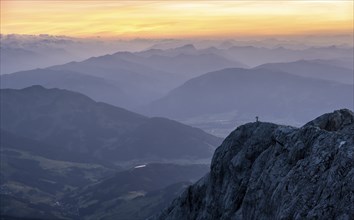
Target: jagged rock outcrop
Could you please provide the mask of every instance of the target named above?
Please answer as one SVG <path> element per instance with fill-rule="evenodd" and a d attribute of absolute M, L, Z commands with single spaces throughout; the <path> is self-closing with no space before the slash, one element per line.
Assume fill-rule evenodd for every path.
<path fill-rule="evenodd" d="M 166 209 L 151 219 L 158 220 L 201 220 L 258 219 L 354 219 L 354 113 L 345 109 L 321 116 L 300 128 L 291 127 L 262 122 L 250 123 L 239 127 L 228 136 L 214 154 L 210 172 L 195 184 L 190 187 Z"/>

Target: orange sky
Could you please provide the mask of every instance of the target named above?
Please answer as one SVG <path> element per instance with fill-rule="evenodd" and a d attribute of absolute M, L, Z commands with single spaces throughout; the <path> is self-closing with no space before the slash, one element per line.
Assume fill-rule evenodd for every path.
<path fill-rule="evenodd" d="M 13 33 L 28 34 L 46 34 L 88 37 L 93 36 L 131 38 L 141 37 L 148 38 L 161 38 L 172 37 L 176 38 L 193 37 L 227 37 L 240 36 L 322 34 L 334 34 L 353 33 L 353 0 L 342 1 L 338 0 L 322 1 L 317 0 L 311 1 L 303 0 L 287 1 L 283 0 L 269 1 L 262 0 L 254 1 L 245 0 L 231 1 L 203 1 L 199 0 L 189 1 L 103 1 L 87 1 L 83 0 L 69 1 L 50 1 L 43 0 L 39 1 L 23 0 L 1 0 L 1 34 Z"/>

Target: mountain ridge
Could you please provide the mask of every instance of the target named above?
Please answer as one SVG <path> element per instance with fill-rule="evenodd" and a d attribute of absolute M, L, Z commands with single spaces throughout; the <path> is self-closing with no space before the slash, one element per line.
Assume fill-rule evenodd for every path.
<path fill-rule="evenodd" d="M 299 60 L 294 62 L 280 63 L 269 63 L 265 64 L 255 67 L 255 69 L 266 69 L 285 72 L 295 75 L 312 78 L 319 79 L 334 81 L 346 84 L 353 84 L 353 70 L 346 68 L 333 65 L 330 61 L 323 63 L 326 61 L 317 60 L 311 61 L 313 60 Z"/>
<path fill-rule="evenodd" d="M 184 123 L 204 129 L 213 134 L 213 130 L 208 128 L 220 128 L 225 136 L 237 125 L 252 121 L 257 116 L 263 120 L 272 121 L 283 124 L 287 124 L 295 126 L 300 126 L 307 121 L 318 115 L 337 108 L 352 108 L 353 102 L 353 85 L 345 84 L 327 80 L 308 78 L 284 72 L 264 69 L 253 69 L 230 68 L 212 72 L 210 72 L 198 77 L 189 80 L 163 97 L 150 103 L 137 111 L 150 116 L 158 115 L 178 120 Z"/>
<path fill-rule="evenodd" d="M 199 129 L 188 126 L 169 119 L 159 118 L 149 118 L 115 106 L 95 101 L 82 94 L 61 89 L 47 89 L 41 86 L 33 86 L 21 90 L 5 89 L 1 90 L 1 111 L 2 119 L 1 128 L 18 135 L 46 143 L 51 146 L 60 147 L 67 150 L 98 159 L 105 158 L 106 161 L 127 161 L 135 159 L 193 159 L 210 158 L 214 149 L 219 143 L 220 139 L 206 133 Z"/>

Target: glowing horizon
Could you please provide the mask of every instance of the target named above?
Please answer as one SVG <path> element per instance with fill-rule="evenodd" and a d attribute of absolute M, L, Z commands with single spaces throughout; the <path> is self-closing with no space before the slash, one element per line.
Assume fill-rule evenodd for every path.
<path fill-rule="evenodd" d="M 272 1 L 187 1 L 73 1 L 37 1 L 11 0 L 7 1 L 1 0 L 1 34 L 40 34 L 63 35 L 78 37 L 92 37 L 96 36 L 107 37 L 134 38 L 163 38 L 218 37 L 284 35 L 321 34 L 353 34 L 353 1 L 288 1 L 284 0 Z"/>

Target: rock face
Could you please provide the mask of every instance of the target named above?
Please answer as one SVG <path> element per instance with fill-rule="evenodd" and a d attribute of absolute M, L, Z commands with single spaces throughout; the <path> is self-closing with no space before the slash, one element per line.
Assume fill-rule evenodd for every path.
<path fill-rule="evenodd" d="M 251 123 L 239 127 L 228 136 L 214 154 L 210 172 L 195 184 L 190 187 L 166 209 L 151 219 L 160 220 L 188 219 L 199 220 L 218 219 L 222 220 L 239 219 L 354 219 L 354 113 L 345 109 L 321 116 L 300 128 L 296 128 L 261 122 Z"/>

